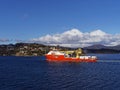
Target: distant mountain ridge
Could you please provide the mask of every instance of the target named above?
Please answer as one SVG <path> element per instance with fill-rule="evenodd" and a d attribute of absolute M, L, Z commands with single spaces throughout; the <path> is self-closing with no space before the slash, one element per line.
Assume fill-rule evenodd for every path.
<path fill-rule="evenodd" d="M 103 49 L 108 47 L 101 44 L 96 44 L 91 46 L 85 47 L 83 48 L 85 49 Z"/>
<path fill-rule="evenodd" d="M 115 45 L 117 46 L 109 46 L 108 49 L 119 50 L 120 50 L 120 45 Z"/>
<path fill-rule="evenodd" d="M 89 47 L 84 47 L 84 49 L 109 49 L 116 50 L 120 50 L 120 45 L 112 46 L 105 46 L 101 44 L 95 44 L 97 45 L 87 46 Z"/>

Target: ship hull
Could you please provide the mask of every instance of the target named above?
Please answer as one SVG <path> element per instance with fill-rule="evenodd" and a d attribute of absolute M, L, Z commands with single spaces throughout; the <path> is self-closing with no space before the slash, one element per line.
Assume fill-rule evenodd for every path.
<path fill-rule="evenodd" d="M 70 57 L 66 57 L 63 55 L 44 55 L 46 56 L 46 60 L 52 62 L 96 62 L 98 60 L 95 58 L 82 58 Z"/>

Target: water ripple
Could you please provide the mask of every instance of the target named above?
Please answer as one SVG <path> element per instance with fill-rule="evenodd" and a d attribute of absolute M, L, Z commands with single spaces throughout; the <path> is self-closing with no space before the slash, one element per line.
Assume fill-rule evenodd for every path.
<path fill-rule="evenodd" d="M 0 58 L 0 90 L 120 90 L 120 79 L 119 74 L 120 76 L 120 69 L 119 71 L 120 65 L 119 60 L 106 60 L 98 60 L 98 62 L 96 63 L 52 63 L 44 62 L 46 61 L 35 60 L 35 56 L 33 59 L 29 60 L 28 59 L 30 58 L 17 58 L 16 60 L 16 57 L 10 59 L 5 57 L 3 58 L 2 56 L 2 61 Z"/>

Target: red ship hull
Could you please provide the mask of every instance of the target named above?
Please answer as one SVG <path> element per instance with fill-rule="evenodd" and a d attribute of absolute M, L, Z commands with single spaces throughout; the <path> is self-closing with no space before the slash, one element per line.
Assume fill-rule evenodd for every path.
<path fill-rule="evenodd" d="M 97 58 L 82 58 L 70 57 L 66 57 L 63 55 L 48 55 L 50 54 L 46 55 L 48 54 L 44 55 L 46 56 L 46 60 L 48 61 L 57 62 L 55 61 L 64 62 L 96 62 L 97 60 Z"/>

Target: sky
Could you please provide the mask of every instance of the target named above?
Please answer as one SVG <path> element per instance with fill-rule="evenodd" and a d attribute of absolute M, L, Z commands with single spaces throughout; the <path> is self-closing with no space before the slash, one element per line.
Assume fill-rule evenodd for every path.
<path fill-rule="evenodd" d="M 33 42 L 47 44 L 58 44 L 70 46 L 88 46 L 94 44 L 115 45 L 116 45 L 120 44 L 119 42 L 120 34 L 120 0 L 0 0 L 0 44 L 5 44 L 21 42 Z"/>

